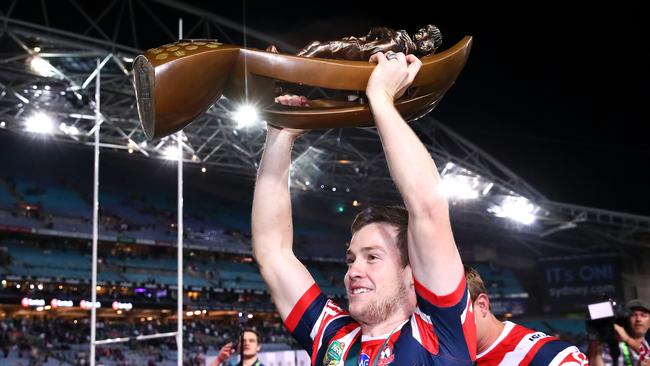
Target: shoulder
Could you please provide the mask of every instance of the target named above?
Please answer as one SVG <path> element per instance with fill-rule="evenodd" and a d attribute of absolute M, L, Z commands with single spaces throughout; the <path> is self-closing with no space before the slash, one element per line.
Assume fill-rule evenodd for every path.
<path fill-rule="evenodd" d="M 498 360 L 497 364 L 518 364 L 524 361 L 529 364 L 536 359 L 538 355 L 554 356 L 560 351 L 572 345 L 561 341 L 556 338 L 535 330 L 507 321 L 502 332 L 492 345 L 485 351 L 478 355 L 478 359 L 491 360 Z"/>
<path fill-rule="evenodd" d="M 527 328 L 516 324 L 512 333 L 513 341 L 517 340 L 517 352 L 522 361 L 533 366 L 552 365 L 550 366 L 571 365 L 579 366 L 588 364 L 587 357 L 575 346 L 567 342 L 546 334 L 546 333 Z"/>

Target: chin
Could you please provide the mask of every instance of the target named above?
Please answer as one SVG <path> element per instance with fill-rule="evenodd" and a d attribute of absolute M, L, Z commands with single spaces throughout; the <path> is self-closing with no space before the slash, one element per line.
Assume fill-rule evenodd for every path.
<path fill-rule="evenodd" d="M 349 312 L 351 316 L 355 319 L 357 319 L 365 313 L 366 306 L 365 305 L 359 302 L 355 302 L 357 303 L 350 303 L 349 306 Z"/>
<path fill-rule="evenodd" d="M 376 316 L 379 314 L 376 314 L 371 311 L 371 307 L 367 306 L 359 306 L 355 307 L 350 307 L 350 314 L 355 321 L 359 323 L 373 324 L 377 322 L 379 318 Z"/>

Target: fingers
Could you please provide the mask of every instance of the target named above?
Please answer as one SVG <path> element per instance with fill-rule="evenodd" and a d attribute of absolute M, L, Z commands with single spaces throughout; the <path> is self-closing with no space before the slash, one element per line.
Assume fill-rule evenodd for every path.
<path fill-rule="evenodd" d="M 227 355 L 231 352 L 232 348 L 232 343 L 229 343 L 225 345 L 220 349 L 220 353 L 227 354 Z"/>
<path fill-rule="evenodd" d="M 421 61 L 413 55 L 406 55 L 402 52 L 397 53 L 391 52 L 383 53 L 379 52 L 372 55 L 368 61 L 375 62 L 379 65 L 373 70 L 367 86 L 366 93 L 380 96 L 384 95 L 392 96 L 393 100 L 398 99 L 403 95 L 410 86 L 416 77 L 422 65 Z M 384 93 L 377 93 L 382 90 Z"/>
<path fill-rule="evenodd" d="M 416 56 L 412 54 L 409 54 L 405 56 L 407 63 L 410 64 L 414 62 L 419 62 L 421 65 L 421 62 Z"/>
<path fill-rule="evenodd" d="M 407 65 L 406 56 L 404 53 L 400 52 L 395 54 L 399 63 L 403 65 Z"/>
<path fill-rule="evenodd" d="M 369 62 L 379 63 L 387 60 L 385 55 L 381 52 L 377 52 L 370 56 Z"/>
<path fill-rule="evenodd" d="M 226 361 L 227 359 L 231 357 L 234 352 L 233 346 L 232 342 L 229 342 L 221 348 L 217 357 L 218 360 L 220 360 L 219 363 Z"/>
<path fill-rule="evenodd" d="M 408 63 L 407 70 L 409 75 L 408 78 L 409 84 L 411 84 L 415 78 L 421 68 L 422 64 L 422 63 L 418 58 L 413 55 L 410 54 L 406 56 L 406 62 Z"/>
<path fill-rule="evenodd" d="M 305 96 L 301 96 L 289 94 L 285 94 L 275 98 L 275 102 L 279 104 L 290 106 L 304 106 L 308 105 L 308 100 Z"/>

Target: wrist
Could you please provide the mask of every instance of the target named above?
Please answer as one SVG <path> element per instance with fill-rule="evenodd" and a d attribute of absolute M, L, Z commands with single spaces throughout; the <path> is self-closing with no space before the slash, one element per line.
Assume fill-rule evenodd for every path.
<path fill-rule="evenodd" d="M 269 127 L 267 131 L 267 137 L 266 139 L 267 143 L 274 142 L 278 142 L 284 144 L 289 144 L 291 147 L 298 136 L 282 129 L 273 128 Z"/>
<path fill-rule="evenodd" d="M 366 94 L 371 105 L 388 104 L 393 104 L 394 100 L 393 96 L 389 95 L 390 94 L 383 90 L 378 90 L 376 91 L 367 91 Z"/>

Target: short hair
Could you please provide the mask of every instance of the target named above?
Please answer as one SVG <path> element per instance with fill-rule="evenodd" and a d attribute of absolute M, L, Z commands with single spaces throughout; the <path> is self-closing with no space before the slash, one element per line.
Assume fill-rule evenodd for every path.
<path fill-rule="evenodd" d="M 242 330 L 242 334 L 246 332 L 249 332 L 255 334 L 257 341 L 258 345 L 260 342 L 260 336 L 258 332 L 254 329 L 249 327 L 247 327 Z"/>
<path fill-rule="evenodd" d="M 470 293 L 471 300 L 473 303 L 480 294 L 488 294 L 487 288 L 480 275 L 474 268 L 464 265 L 464 268 L 467 285 Z"/>
<path fill-rule="evenodd" d="M 357 214 L 351 226 L 351 231 L 352 235 L 359 231 L 364 227 L 373 223 L 387 223 L 394 226 L 398 230 L 397 241 L 396 245 L 400 256 L 400 262 L 403 268 L 409 264 L 407 235 L 408 231 L 408 212 L 404 207 L 398 206 L 371 206 Z"/>

